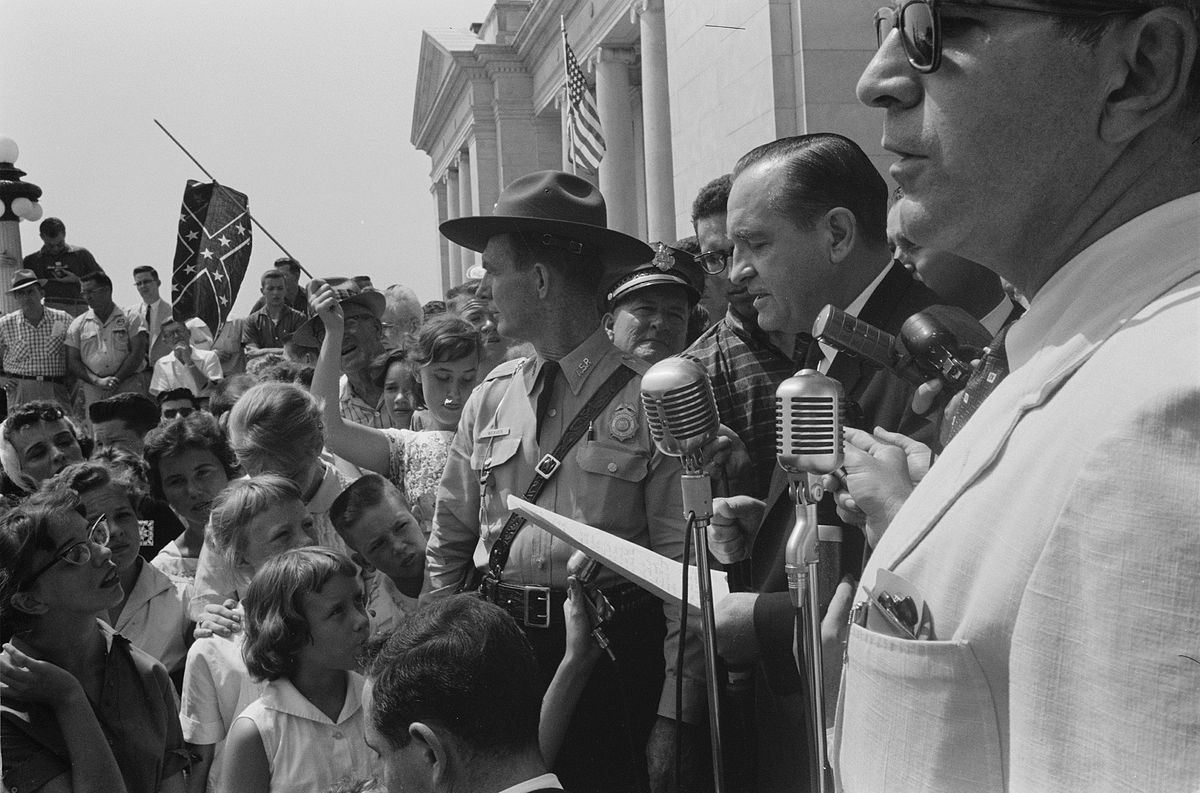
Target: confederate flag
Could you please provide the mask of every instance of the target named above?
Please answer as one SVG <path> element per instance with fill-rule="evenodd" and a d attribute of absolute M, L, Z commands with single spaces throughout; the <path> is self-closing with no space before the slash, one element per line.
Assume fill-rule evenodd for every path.
<path fill-rule="evenodd" d="M 222 185 L 188 180 L 183 199 L 172 279 L 173 316 L 181 322 L 196 316 L 206 323 L 216 338 L 228 316 L 247 269 L 251 252 L 252 238 L 247 196 Z"/>

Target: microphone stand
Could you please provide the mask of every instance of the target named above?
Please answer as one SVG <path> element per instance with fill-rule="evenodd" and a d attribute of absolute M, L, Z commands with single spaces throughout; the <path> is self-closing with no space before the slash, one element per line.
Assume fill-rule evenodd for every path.
<path fill-rule="evenodd" d="M 708 551 L 707 530 L 712 514 L 711 482 L 707 474 L 703 473 L 700 459 L 694 455 L 684 455 L 681 460 L 683 468 L 681 483 L 684 504 L 688 511 L 687 518 L 692 531 L 696 556 L 703 632 L 710 734 L 715 793 L 724 793 L 724 759 L 720 732 L 721 712 L 716 639 L 715 617 Z M 682 618 L 687 619 L 688 604 L 684 602 Z"/>
<path fill-rule="evenodd" d="M 823 494 L 823 488 L 807 474 L 792 473 L 789 477 L 795 506 L 796 521 L 786 547 L 785 564 L 790 594 L 796 611 L 797 662 L 809 692 L 807 712 L 810 721 L 808 747 L 810 779 L 809 790 L 824 793 L 833 791 L 825 729 L 824 681 L 822 652 L 818 570 L 819 555 L 818 548 L 819 530 L 816 506 Z"/>

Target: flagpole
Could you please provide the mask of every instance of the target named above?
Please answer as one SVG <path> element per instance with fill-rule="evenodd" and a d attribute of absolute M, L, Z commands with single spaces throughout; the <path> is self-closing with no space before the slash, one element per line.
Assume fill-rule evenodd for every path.
<path fill-rule="evenodd" d="M 568 114 L 567 128 L 568 160 L 571 164 L 573 175 L 577 175 L 577 158 L 574 154 L 574 126 L 573 122 L 574 110 L 570 95 L 570 79 L 567 55 L 567 35 L 565 25 L 565 16 L 560 14 L 560 27 L 563 49 L 564 76 L 563 95 L 564 104 Z"/>
<path fill-rule="evenodd" d="M 153 121 L 170 139 L 216 186 L 220 188 L 237 207 L 246 213 L 252 223 L 256 226 L 290 259 L 300 268 L 303 273 L 311 279 L 314 277 L 248 210 L 248 207 L 242 205 L 233 193 L 218 182 L 215 178 L 180 142 L 168 129 L 156 119 Z"/>

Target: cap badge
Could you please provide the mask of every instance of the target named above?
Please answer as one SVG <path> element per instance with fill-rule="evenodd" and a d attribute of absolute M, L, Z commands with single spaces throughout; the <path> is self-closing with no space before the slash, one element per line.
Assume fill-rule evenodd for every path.
<path fill-rule="evenodd" d="M 660 242 L 657 247 L 657 251 L 652 262 L 656 268 L 663 272 L 668 272 L 674 267 L 674 257 L 666 245 Z"/>

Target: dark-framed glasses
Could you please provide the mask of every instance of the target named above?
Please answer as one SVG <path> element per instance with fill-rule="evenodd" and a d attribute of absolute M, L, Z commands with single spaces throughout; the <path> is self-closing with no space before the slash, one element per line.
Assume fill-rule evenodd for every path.
<path fill-rule="evenodd" d="M 161 414 L 164 419 L 186 418 L 196 412 L 196 407 L 186 407 L 171 408 L 163 409 Z"/>
<path fill-rule="evenodd" d="M 898 30 L 909 63 L 919 72 L 928 74 L 936 71 L 940 67 L 942 52 L 942 27 L 939 9 L 947 7 L 969 9 L 993 9 L 1074 18 L 1094 18 L 1130 14 L 1136 15 L 1148 10 L 1146 6 L 1131 2 L 1086 2 L 1082 0 L 1040 4 L 1036 6 L 988 2 L 964 2 L 960 0 L 906 0 L 897 7 L 882 7 L 873 15 L 878 44 L 880 48 L 892 30 Z"/>
<path fill-rule="evenodd" d="M 718 275 L 724 272 L 731 256 L 730 252 L 721 250 L 712 250 L 695 255 L 695 260 L 705 272 L 711 275 Z"/>
<path fill-rule="evenodd" d="M 31 575 L 24 586 L 29 587 L 42 575 L 61 561 L 73 566 L 84 565 L 92 560 L 92 547 L 107 547 L 110 537 L 110 529 L 106 514 L 102 513 L 87 528 L 86 538 L 68 546 L 56 554 L 52 560 L 41 567 Z"/>

